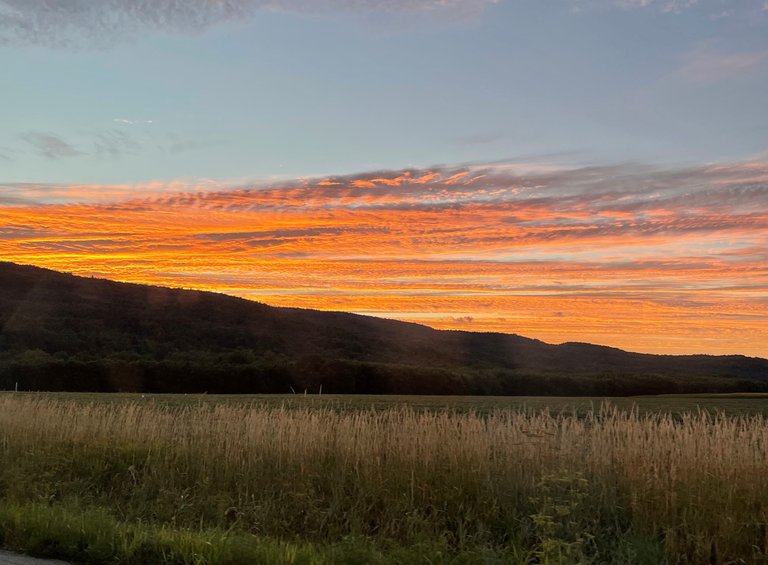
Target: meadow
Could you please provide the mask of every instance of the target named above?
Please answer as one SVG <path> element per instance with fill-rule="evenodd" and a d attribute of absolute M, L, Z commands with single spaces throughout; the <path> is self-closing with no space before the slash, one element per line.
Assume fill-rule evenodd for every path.
<path fill-rule="evenodd" d="M 332 396 L 232 397 L 0 393 L 0 547 L 84 563 L 169 564 L 322 563 L 768 563 L 768 426 L 765 397 L 752 395 L 613 399 L 425 397 L 336 397 Z"/>

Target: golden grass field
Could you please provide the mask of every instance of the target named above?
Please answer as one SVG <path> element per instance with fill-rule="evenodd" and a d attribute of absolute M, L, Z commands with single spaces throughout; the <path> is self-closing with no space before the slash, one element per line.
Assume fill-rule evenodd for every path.
<path fill-rule="evenodd" d="M 641 411 L 597 403 L 595 410 L 569 411 L 491 407 L 481 412 L 394 404 L 384 407 L 334 408 L 334 403 L 218 402 L 192 397 L 185 402 L 160 402 L 135 396 L 102 401 L 81 397 L 0 394 L 0 545 L 87 563 L 139 563 L 149 558 L 162 563 L 368 563 L 768 563 L 768 421 L 761 413 L 727 414 L 705 411 Z"/>

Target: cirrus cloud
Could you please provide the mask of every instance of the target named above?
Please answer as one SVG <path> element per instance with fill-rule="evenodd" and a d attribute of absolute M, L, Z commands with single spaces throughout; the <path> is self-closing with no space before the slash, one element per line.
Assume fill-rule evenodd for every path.
<path fill-rule="evenodd" d="M 148 32 L 197 33 L 216 25 L 253 17 L 258 11 L 279 11 L 297 13 L 322 13 L 327 12 L 437 14 L 458 16 L 475 15 L 498 0 L 214 0 L 0 0 L 0 44 L 60 46 L 69 47 L 107 45 L 118 39 Z"/>
<path fill-rule="evenodd" d="M 19 137 L 30 145 L 40 155 L 49 159 L 57 159 L 82 155 L 84 154 L 71 144 L 60 137 L 49 132 L 29 131 L 19 134 Z"/>

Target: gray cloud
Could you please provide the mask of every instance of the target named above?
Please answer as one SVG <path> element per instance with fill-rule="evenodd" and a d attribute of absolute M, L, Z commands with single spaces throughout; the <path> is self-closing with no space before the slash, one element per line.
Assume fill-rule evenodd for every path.
<path fill-rule="evenodd" d="M 699 4 L 699 0 L 616 0 L 616 4 L 622 7 L 629 8 L 642 8 L 653 7 L 668 13 L 678 13 Z"/>
<path fill-rule="evenodd" d="M 291 229 L 245 232 L 230 232 L 195 234 L 192 239 L 219 242 L 242 242 L 254 245 L 260 245 L 264 242 L 271 242 L 278 241 L 282 243 L 298 239 L 314 238 L 325 236 L 337 236 L 353 234 L 382 234 L 389 233 L 389 229 L 385 227 L 362 226 L 346 226 L 344 227 L 326 227 Z"/>
<path fill-rule="evenodd" d="M 52 47 L 103 47 L 125 38 L 155 32 L 194 34 L 223 23 L 244 20 L 253 17 L 260 11 L 274 11 L 305 14 L 352 13 L 406 14 L 453 18 L 473 17 L 489 6 L 506 0 L 0 0 L 0 45 L 42 45 Z M 570 6 L 574 12 L 587 12 L 594 9 L 654 10 L 665 13 L 678 13 L 693 9 L 699 9 L 709 17 L 723 17 L 723 0 L 557 0 L 565 6 Z M 766 18 L 765 0 L 744 0 L 727 11 L 728 16 L 741 15 L 753 21 Z"/>
<path fill-rule="evenodd" d="M 735 2 L 728 2 L 724 0 L 569 0 L 574 11 L 579 12 L 594 9 L 652 10 L 667 14 L 679 14 L 691 10 L 697 10 L 708 19 L 720 19 L 737 15 L 746 16 L 751 16 L 753 20 L 761 17 L 766 10 L 765 0 L 739 0 Z"/>
<path fill-rule="evenodd" d="M 128 155 L 136 154 L 141 148 L 140 144 L 133 139 L 130 135 L 123 131 L 114 129 L 97 132 L 95 136 L 94 146 L 96 154 L 102 157 L 117 158 L 127 154 Z"/>
<path fill-rule="evenodd" d="M 118 126 L 110 128 L 96 129 L 86 133 L 81 133 L 81 138 L 86 137 L 90 139 L 80 139 L 83 145 L 91 145 L 92 149 L 88 151 L 82 151 L 75 145 L 54 132 L 29 131 L 20 133 L 18 137 L 32 147 L 38 155 L 51 159 L 89 155 L 104 159 L 116 159 L 128 156 L 136 155 L 147 149 L 146 144 L 152 142 L 152 136 L 146 135 L 134 135 L 127 127 Z M 186 140 L 173 134 L 168 143 L 157 144 L 158 149 L 170 153 L 174 153 L 214 145 L 214 143 L 195 140 Z M 19 151 L 0 147 L 0 161 L 12 160 L 7 153 Z"/>
<path fill-rule="evenodd" d="M 27 199 L 11 195 L 6 195 L 1 192 L 2 188 L 0 185 L 0 206 L 19 206 L 36 205 L 37 202 Z"/>
<path fill-rule="evenodd" d="M 76 156 L 84 154 L 62 138 L 50 133 L 34 131 L 20 133 L 20 138 L 30 144 L 39 155 L 51 159 L 56 159 Z"/>
<path fill-rule="evenodd" d="M 438 237 L 452 245 L 526 243 L 558 239 L 574 241 L 634 235 L 639 237 L 703 233 L 748 231 L 755 233 L 768 229 L 768 219 L 759 211 L 768 209 L 768 164 L 761 162 L 744 162 L 678 169 L 665 169 L 636 165 L 600 166 L 532 171 L 524 173 L 514 164 L 483 167 L 435 168 L 422 170 L 378 171 L 354 175 L 298 181 L 291 184 L 163 196 L 153 201 L 153 205 L 178 207 L 197 206 L 221 210 L 302 210 L 308 212 L 342 210 L 373 213 L 378 211 L 409 210 L 444 212 L 473 211 L 479 214 L 489 213 L 500 226 L 515 225 L 521 228 L 515 237 L 505 233 L 495 236 L 482 231 L 470 234 L 460 230 L 455 234 L 432 229 L 426 239 Z M 258 234 L 233 234 L 235 239 L 252 239 Z M 229 239 L 231 234 L 212 236 L 219 240 Z"/>
<path fill-rule="evenodd" d="M 116 209 L 201 208 L 236 211 L 330 213 L 340 211 L 374 215 L 382 211 L 409 210 L 425 212 L 474 212 L 492 219 L 502 227 L 513 225 L 520 227 L 515 238 L 503 232 L 498 241 L 531 242 L 553 237 L 572 240 L 633 234 L 645 236 L 681 233 L 748 230 L 754 233 L 768 229 L 768 219 L 762 211 L 768 209 L 768 161 L 752 161 L 667 169 L 632 164 L 576 168 L 530 167 L 515 164 L 378 171 L 343 176 L 250 184 L 206 184 L 190 185 L 171 183 L 165 187 L 154 187 L 142 197 L 140 187 L 77 187 L 70 192 L 65 185 L 0 185 L 0 195 L 15 202 L 109 202 L 130 199 L 114 205 Z M 198 240 L 256 244 L 259 240 L 300 238 L 341 235 L 338 227 L 319 226 L 313 229 L 208 233 L 197 235 Z M 448 227 L 430 229 L 429 236 L 465 244 L 466 232 Z M 483 231 L 472 236 L 493 244 L 493 235 Z"/>
<path fill-rule="evenodd" d="M 340 12 L 425 13 L 437 13 L 460 16 L 476 13 L 498 0 L 82 0 L 0 0 L 0 44 L 66 46 L 108 45 L 118 38 L 154 31 L 177 33 L 197 33 L 215 25 L 251 17 L 260 10 L 306 13 Z"/>
<path fill-rule="evenodd" d="M 20 240 L 37 237 L 51 236 L 52 232 L 45 230 L 41 230 L 31 226 L 15 226 L 0 227 L 0 240 Z M 0 202 L 4 201 L 0 198 Z"/>

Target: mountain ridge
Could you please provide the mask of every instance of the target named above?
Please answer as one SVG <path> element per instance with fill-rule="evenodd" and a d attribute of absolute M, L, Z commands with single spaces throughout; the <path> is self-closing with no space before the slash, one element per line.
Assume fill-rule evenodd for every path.
<path fill-rule="evenodd" d="M 23 388 L 46 390 L 124 390 L 174 392 L 276 392 L 323 387 L 326 392 L 367 393 L 477 394 L 631 394 L 664 392 L 760 390 L 768 389 L 768 360 L 740 355 L 661 355 L 627 352 L 618 348 L 571 341 L 556 345 L 514 334 L 433 329 L 419 324 L 343 312 L 277 307 L 220 293 L 135 284 L 78 276 L 28 265 L 0 262 L 0 389 L 21 380 Z"/>

